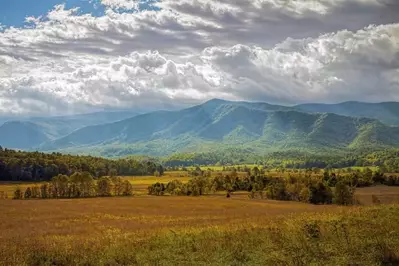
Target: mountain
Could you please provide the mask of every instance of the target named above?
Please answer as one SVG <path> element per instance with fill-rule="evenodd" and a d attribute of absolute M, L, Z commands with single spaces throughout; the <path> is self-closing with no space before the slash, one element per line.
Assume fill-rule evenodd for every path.
<path fill-rule="evenodd" d="M 332 113 L 345 116 L 362 117 L 372 118 L 379 120 L 384 123 L 390 125 L 399 125 L 399 103 L 395 102 L 374 103 L 352 102 L 343 102 L 345 103 L 333 104 L 304 104 L 294 107 L 295 109 L 307 112 L 318 113 Z"/>
<path fill-rule="evenodd" d="M 0 126 L 0 143 L 3 147 L 21 149 L 28 149 L 33 146 L 37 146 L 44 142 L 48 141 L 49 137 L 44 133 L 44 129 L 40 126 L 30 122 L 13 121 L 11 122 L 6 122 Z"/>
<path fill-rule="evenodd" d="M 139 113 L 132 111 L 113 111 L 111 112 L 100 112 L 67 116 L 43 117 L 38 117 L 28 118 L 25 120 L 34 123 L 41 126 L 48 135 L 53 139 L 59 138 L 67 135 L 78 129 L 88 126 L 101 124 L 110 123 L 126 119 L 137 115 Z"/>
<path fill-rule="evenodd" d="M 200 105 L 178 111 L 160 111 L 137 116 L 113 123 L 85 127 L 75 131 L 67 136 L 46 143 L 39 148 L 43 150 L 111 150 L 120 154 L 122 150 L 127 150 L 129 154 L 166 155 L 177 152 L 189 152 L 222 149 L 228 147 L 250 147 L 260 153 L 285 149 L 309 150 L 315 152 L 326 152 L 334 150 L 351 149 L 394 147 L 399 147 L 399 128 L 386 125 L 375 119 L 345 116 L 328 113 L 310 113 L 296 110 L 290 107 L 271 105 L 265 103 L 231 102 L 215 99 Z"/>
<path fill-rule="evenodd" d="M 12 120 L 17 118 L 15 117 L 6 117 L 0 118 L 0 145 L 9 148 L 28 149 L 36 147 L 45 142 L 59 138 L 68 135 L 74 131 L 81 128 L 92 125 L 108 123 L 118 121 L 135 116 L 137 113 L 130 111 L 119 111 L 117 112 L 102 112 L 67 116 L 45 117 L 34 117 L 30 118 L 24 117 L 19 120 Z"/>

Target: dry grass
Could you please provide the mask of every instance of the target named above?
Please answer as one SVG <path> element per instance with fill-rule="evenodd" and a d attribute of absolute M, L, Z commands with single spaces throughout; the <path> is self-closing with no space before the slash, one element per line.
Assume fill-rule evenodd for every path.
<path fill-rule="evenodd" d="M 381 256 L 387 261 L 399 258 L 399 249 L 390 250 L 386 245 L 398 246 L 396 226 L 399 210 L 399 206 L 367 208 L 356 207 L 318 206 L 293 202 L 283 202 L 264 200 L 250 200 L 245 192 L 235 193 L 228 199 L 223 194 L 200 197 L 156 197 L 144 195 L 148 186 L 156 182 L 166 183 L 176 178 L 186 183 L 190 178 L 183 172 L 169 172 L 163 177 L 125 177 L 133 184 L 136 196 L 125 198 L 106 198 L 47 200 L 0 200 L 0 265 L 181 265 L 244 265 L 302 265 L 329 260 L 332 265 L 345 265 L 352 260 L 365 262 L 361 265 L 378 262 Z M 357 190 L 357 197 L 363 205 L 373 204 L 372 195 L 377 196 L 381 203 L 399 202 L 399 187 L 376 186 Z M 305 237 L 302 227 L 320 220 L 325 228 L 325 237 L 316 241 Z M 7 191 L 10 198 L 17 184 L 23 188 L 32 184 L 0 183 L 0 191 Z M 387 254 L 379 254 L 380 250 L 388 250 Z M 339 224 L 339 235 L 334 231 Z"/>
<path fill-rule="evenodd" d="M 357 189 L 356 194 L 357 199 L 359 200 L 361 204 L 366 205 L 372 205 L 373 203 L 372 199 L 374 195 L 382 204 L 384 204 L 399 203 L 399 187 L 379 186 L 372 186 L 374 187 L 369 187 L 361 188 Z"/>
<path fill-rule="evenodd" d="M 322 206 L 314 206 L 299 203 L 251 200 L 239 195 L 229 199 L 222 197 L 158 197 L 106 198 L 63 200 L 45 200 L 3 201 L 0 207 L 1 216 L 0 221 L 0 265 L 305 265 L 322 263 L 326 265 L 347 265 L 356 262 L 360 265 L 377 265 L 383 262 L 399 262 L 398 244 L 399 232 L 396 228 L 399 216 L 399 206 L 382 206 L 377 208 Z"/>
<path fill-rule="evenodd" d="M 336 209 L 332 206 L 316 206 L 292 202 L 286 202 L 250 200 L 243 195 L 238 195 L 230 199 L 220 196 L 198 197 L 153 197 L 149 196 L 122 198 L 64 199 L 66 200 L 43 200 L 3 201 L 0 207 L 1 216 L 0 223 L 7 233 L 2 233 L 2 239 L 11 239 L 20 236 L 59 234 L 66 235 L 96 234 L 104 228 L 113 228 L 127 232 L 160 230 L 164 229 L 236 225 L 249 223 L 253 225 L 261 226 L 268 219 L 291 214 L 307 212 L 318 212 Z"/>
<path fill-rule="evenodd" d="M 26 252 L 30 254 L 33 246 L 41 246 L 45 248 L 54 249 L 57 245 L 68 246 L 73 249 L 79 243 L 85 243 L 89 246 L 94 245 L 105 245 L 102 241 L 109 241 L 109 237 L 122 237 L 138 240 L 169 232 L 197 232 L 208 229 L 216 229 L 220 231 L 236 230 L 240 228 L 259 228 L 267 226 L 270 220 L 280 217 L 287 217 L 295 214 L 313 212 L 320 212 L 339 209 L 333 206 L 315 206 L 291 202 L 261 201 L 251 200 L 245 195 L 237 195 L 229 199 L 222 196 L 196 197 L 154 197 L 146 196 L 122 198 L 108 198 L 45 200 L 5 200 L 0 203 L 0 226 L 1 230 L 0 239 L 0 265 L 6 265 L 15 264 L 16 258 L 24 258 Z"/>

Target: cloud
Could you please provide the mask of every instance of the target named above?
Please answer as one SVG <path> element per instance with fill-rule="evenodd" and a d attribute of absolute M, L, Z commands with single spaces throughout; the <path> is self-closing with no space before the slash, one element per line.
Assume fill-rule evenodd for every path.
<path fill-rule="evenodd" d="M 78 8 L 66 9 L 64 5 L 58 5 L 45 16 L 27 18 L 28 26 L 23 28 L 9 28 L 0 33 L 0 113 L 49 114 L 60 114 L 93 111 L 104 108 L 170 109 L 183 107 L 215 97 L 235 100 L 254 100 L 290 104 L 305 102 L 336 102 L 350 100 L 380 101 L 389 100 L 399 100 L 399 28 L 394 13 L 399 10 L 397 3 L 389 0 L 286 1 L 280 0 L 166 0 L 154 3 L 160 10 L 150 10 L 120 13 L 119 9 L 137 9 L 138 1 L 103 0 L 102 4 L 108 6 L 104 16 L 96 17 L 89 14 L 80 15 Z"/>
<path fill-rule="evenodd" d="M 101 0 L 101 3 L 107 7 L 109 7 L 115 9 L 128 9 L 126 10 L 138 9 L 139 7 L 140 1 L 138 0 Z"/>

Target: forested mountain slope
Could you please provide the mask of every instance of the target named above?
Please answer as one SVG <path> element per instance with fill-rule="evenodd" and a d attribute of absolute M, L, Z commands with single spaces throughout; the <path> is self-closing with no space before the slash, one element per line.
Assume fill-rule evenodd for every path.
<path fill-rule="evenodd" d="M 379 121 L 374 119 L 353 117 L 322 113 L 310 113 L 294 110 L 289 107 L 282 107 L 259 103 L 235 102 L 229 102 L 221 100 L 212 100 L 201 105 L 178 111 L 166 111 L 150 113 L 113 123 L 86 127 L 76 131 L 65 137 L 47 143 L 40 148 L 44 150 L 73 149 L 89 149 L 103 147 L 129 148 L 132 153 L 142 153 L 154 155 L 166 155 L 174 152 L 195 151 L 201 151 L 205 148 L 216 149 L 237 145 L 244 147 L 254 147 L 260 152 L 282 149 L 317 150 L 327 151 L 331 149 L 358 149 L 366 147 L 399 147 L 399 128 L 385 125 Z"/>

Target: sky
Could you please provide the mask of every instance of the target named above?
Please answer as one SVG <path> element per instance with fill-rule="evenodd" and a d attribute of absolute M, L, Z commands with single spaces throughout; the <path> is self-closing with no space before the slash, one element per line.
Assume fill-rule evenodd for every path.
<path fill-rule="evenodd" d="M 368 102 L 399 101 L 399 0 L 161 0 L 157 1 L 135 0 L 1 0 L 0 5 L 0 115 L 61 115 L 112 109 L 158 110 L 183 108 L 215 98 L 234 100 L 260 101 L 289 105 L 312 102 L 333 103 L 348 101 L 364 101 Z"/>

